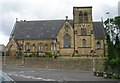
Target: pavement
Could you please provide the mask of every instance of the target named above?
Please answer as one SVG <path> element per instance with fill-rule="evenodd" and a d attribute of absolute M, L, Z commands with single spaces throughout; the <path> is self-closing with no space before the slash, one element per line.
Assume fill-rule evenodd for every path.
<path fill-rule="evenodd" d="M 67 80 L 70 83 L 76 83 L 85 82 L 83 83 L 87 82 L 90 83 L 91 81 L 91 83 L 95 82 L 96 83 L 96 82 L 109 83 L 120 83 L 120 82 L 117 81 L 119 80 L 111 79 L 105 79 L 102 77 L 98 77 L 94 76 L 93 72 L 87 71 L 77 71 L 67 70 L 51 69 L 37 68 L 33 68 L 21 66 L 12 66 L 4 65 L 2 71 L 3 69 L 3 73 L 4 72 L 16 82 L 18 82 L 18 81 L 22 83 L 24 82 L 22 81 L 26 82 L 29 81 L 29 82 L 31 81 L 36 82 L 34 81 L 41 83 L 45 81 L 45 82 L 50 81 L 52 83 L 54 83 L 56 81 L 62 83 L 67 83 Z"/>

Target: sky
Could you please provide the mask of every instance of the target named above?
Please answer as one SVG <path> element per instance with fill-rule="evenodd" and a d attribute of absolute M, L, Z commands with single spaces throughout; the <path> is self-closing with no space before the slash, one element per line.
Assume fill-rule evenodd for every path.
<path fill-rule="evenodd" d="M 65 16 L 68 16 L 69 19 L 73 19 L 73 7 L 90 6 L 92 6 L 93 7 L 92 12 L 93 10 L 92 16 L 93 14 L 93 21 L 101 21 L 101 17 L 104 20 L 108 18 L 118 16 L 118 3 L 120 0 L 0 0 L 0 44 L 8 45 L 7 44 L 9 40 L 9 37 L 13 27 L 16 21 L 16 18 L 18 18 L 18 21 L 23 20 L 28 20 L 26 21 L 33 20 L 46 20 L 65 19 Z M 106 13 L 106 12 L 110 12 L 108 16 Z"/>

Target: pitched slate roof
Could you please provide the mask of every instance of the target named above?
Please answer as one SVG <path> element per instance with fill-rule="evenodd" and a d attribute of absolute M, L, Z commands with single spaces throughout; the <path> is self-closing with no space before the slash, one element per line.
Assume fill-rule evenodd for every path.
<path fill-rule="evenodd" d="M 12 34 L 15 40 L 16 39 L 48 39 L 52 38 L 50 39 L 55 39 L 59 31 L 62 27 L 65 22 L 65 20 L 47 20 L 43 21 L 20 21 L 16 22 L 15 27 L 14 25 L 14 29 L 12 33 Z M 94 32 L 95 36 L 96 39 L 100 39 L 103 38 L 101 39 L 105 38 L 105 36 L 103 26 L 101 22 L 94 22 L 93 24 L 94 28 Z M 69 20 L 69 22 L 73 28 L 73 20 Z"/>
<path fill-rule="evenodd" d="M 14 39 L 44 39 L 53 38 L 54 39 L 65 22 L 65 20 L 47 20 L 43 21 L 22 21 L 16 22 L 15 27 L 14 25 L 14 30 L 12 34 L 14 35 Z M 72 23 L 71 20 L 70 23 Z"/>
<path fill-rule="evenodd" d="M 96 39 L 105 39 L 105 35 L 103 23 L 101 22 L 93 22 L 93 27 L 95 38 Z"/>

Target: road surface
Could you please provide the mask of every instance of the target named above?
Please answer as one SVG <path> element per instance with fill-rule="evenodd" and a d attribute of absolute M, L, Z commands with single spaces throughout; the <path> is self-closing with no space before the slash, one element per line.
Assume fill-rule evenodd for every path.
<path fill-rule="evenodd" d="M 117 82 L 113 82 L 117 80 L 105 79 L 102 77 L 97 77 L 93 75 L 93 72 L 85 71 L 73 71 L 63 70 L 49 69 L 37 68 L 33 68 L 21 66 L 9 66 L 7 65 L 3 67 L 3 71 L 8 75 L 15 81 L 53 81 L 53 82 L 51 83 L 55 83 L 54 82 L 55 81 L 61 82 L 60 83 L 64 82 L 67 83 L 64 81 L 70 81 L 68 82 L 73 81 L 105 81 L 108 83 L 119 83 Z M 108 80 L 109 82 L 107 82 Z M 106 82 L 102 82 L 104 83 Z"/>

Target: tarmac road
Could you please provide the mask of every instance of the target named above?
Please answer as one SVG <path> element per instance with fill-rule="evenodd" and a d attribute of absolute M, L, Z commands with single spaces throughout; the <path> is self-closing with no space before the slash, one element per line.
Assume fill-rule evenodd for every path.
<path fill-rule="evenodd" d="M 40 82 L 38 83 L 42 83 L 41 81 L 51 81 L 51 83 L 54 83 L 54 81 L 57 81 L 61 83 L 68 83 L 64 81 L 68 81 L 71 83 L 78 82 L 76 83 L 80 83 L 80 81 L 84 81 L 84 83 L 86 82 L 90 83 L 91 82 L 93 83 L 94 82 L 96 83 L 97 81 L 101 83 L 101 82 L 104 83 L 119 83 L 118 81 L 111 79 L 105 79 L 102 77 L 97 77 L 93 75 L 93 72 L 85 71 L 77 71 L 63 70 L 49 69 L 37 68 L 33 68 L 21 66 L 11 66 L 5 65 L 7 66 L 4 66 L 2 70 L 8 75 L 15 81 L 17 82 L 18 81 L 35 81 L 33 82 L 37 81 L 36 82 L 38 81 Z M 75 81 L 73 82 L 70 81 Z"/>

